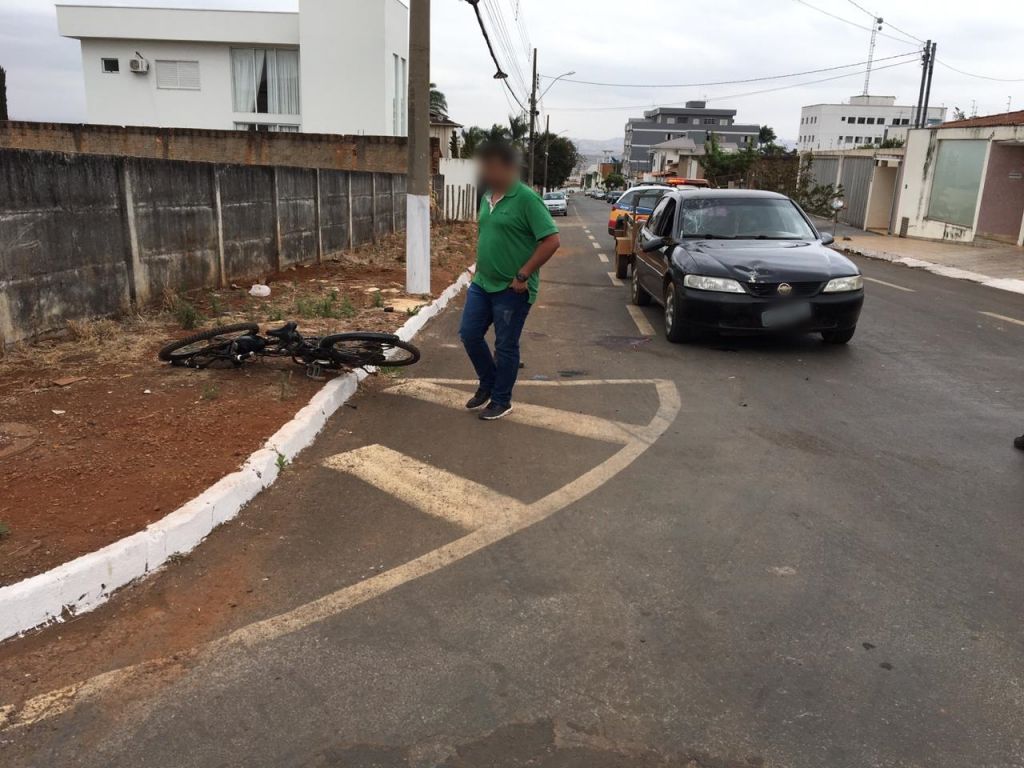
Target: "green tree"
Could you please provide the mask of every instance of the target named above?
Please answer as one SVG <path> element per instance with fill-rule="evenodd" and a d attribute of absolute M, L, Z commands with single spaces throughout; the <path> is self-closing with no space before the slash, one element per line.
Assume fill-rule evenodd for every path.
<path fill-rule="evenodd" d="M 521 149 L 525 149 L 529 138 L 529 124 L 525 117 L 509 115 L 509 138 L 515 145 Z"/>
<path fill-rule="evenodd" d="M 429 88 L 429 95 L 430 111 L 446 117 L 448 113 L 448 105 L 446 95 L 438 89 L 435 83 L 430 83 Z"/>
<path fill-rule="evenodd" d="M 458 133 L 454 129 L 450 135 L 449 146 L 451 157 L 459 159 L 461 151 Z"/>
<path fill-rule="evenodd" d="M 759 128 L 758 142 L 759 146 L 774 145 L 777 140 L 777 136 L 774 130 L 770 126 L 764 125 Z"/>
<path fill-rule="evenodd" d="M 6 84 L 6 72 L 4 68 L 0 66 L 0 121 L 4 121 L 9 119 Z"/>
<path fill-rule="evenodd" d="M 627 185 L 627 180 L 621 173 L 616 171 L 608 174 L 604 179 L 604 185 L 606 189 L 614 189 L 623 188 Z"/>
<path fill-rule="evenodd" d="M 742 182 L 745 178 L 748 171 L 759 155 L 750 145 L 736 152 L 726 152 L 722 150 L 716 134 L 712 133 L 709 140 L 705 145 L 705 155 L 701 161 L 706 179 L 715 186 L 725 187 L 731 182 Z"/>
<path fill-rule="evenodd" d="M 475 156 L 477 150 L 486 138 L 485 132 L 479 126 L 471 126 L 462 130 L 461 135 L 461 149 L 460 156 L 464 158 L 471 158 Z"/>
<path fill-rule="evenodd" d="M 572 174 L 580 159 L 580 155 L 576 146 L 570 139 L 553 134 L 543 133 L 536 136 L 537 148 L 534 170 L 534 178 L 538 184 L 543 184 L 545 176 L 545 155 L 547 155 L 547 189 L 556 189 L 563 186 L 565 182 Z"/>
<path fill-rule="evenodd" d="M 813 175 L 813 154 L 807 153 L 801 163 L 795 191 L 792 197 L 806 212 L 830 219 L 834 214 L 831 204 L 834 199 L 844 197 L 844 190 L 842 185 L 827 184 L 818 184 Z"/>

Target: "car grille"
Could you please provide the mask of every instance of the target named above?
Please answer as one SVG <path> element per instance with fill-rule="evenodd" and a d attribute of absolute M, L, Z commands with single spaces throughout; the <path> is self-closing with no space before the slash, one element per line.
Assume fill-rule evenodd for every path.
<path fill-rule="evenodd" d="M 744 283 L 748 292 L 756 297 L 804 298 L 816 295 L 823 287 L 823 282 L 794 282 L 789 284 L 793 291 L 784 297 L 779 293 L 778 289 L 781 283 Z"/>

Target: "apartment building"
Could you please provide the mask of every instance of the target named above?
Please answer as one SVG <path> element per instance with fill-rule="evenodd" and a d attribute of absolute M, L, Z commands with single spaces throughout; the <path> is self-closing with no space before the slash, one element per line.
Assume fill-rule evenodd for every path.
<path fill-rule="evenodd" d="M 900 139 L 905 136 L 907 128 L 912 125 L 917 107 L 913 105 L 897 105 L 895 96 L 852 96 L 847 103 L 810 105 L 802 108 L 798 136 L 798 151 L 803 152 L 821 150 L 850 149 L 866 145 L 878 145 L 895 133 Z M 946 107 L 929 107 L 926 122 L 927 126 L 937 125 L 945 121 Z"/>

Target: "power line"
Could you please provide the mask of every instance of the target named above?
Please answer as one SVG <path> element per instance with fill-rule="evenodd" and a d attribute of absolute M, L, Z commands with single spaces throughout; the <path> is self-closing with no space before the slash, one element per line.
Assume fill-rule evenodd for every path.
<path fill-rule="evenodd" d="M 890 22 L 884 22 L 886 26 L 902 34 L 915 40 L 923 45 L 925 41 L 912 34 L 905 31 Z M 873 13 L 854 0 L 847 0 L 852 6 L 872 17 L 872 19 L 879 18 L 879 14 Z"/>
<path fill-rule="evenodd" d="M 864 69 L 854 72 L 823 78 L 742 93 L 719 96 L 709 97 L 705 101 L 719 101 L 775 92 L 857 76 L 864 75 Z M 626 105 L 611 107 L 581 107 L 549 108 L 549 111 L 570 111 L 574 112 L 587 111 L 618 111 L 642 109 L 648 109 L 655 105 L 651 104 Z M 881 67 L 876 67 L 876 71 L 917 63 L 916 54 L 914 58 Z M 683 105 L 684 101 L 662 103 L 658 106 L 665 107 Z"/>
<path fill-rule="evenodd" d="M 494 77 L 501 80 L 518 104 L 525 110 L 520 99 L 507 81 L 508 75 L 503 71 L 494 49 L 491 39 L 488 33 L 479 9 L 479 4 L 480 0 L 465 0 L 473 7 L 478 24 L 491 57 L 496 67 L 497 71 Z"/>
<path fill-rule="evenodd" d="M 658 88 L 677 88 L 700 87 L 760 82 L 839 70 L 854 67 L 865 66 L 868 62 L 863 61 L 853 63 L 799 72 L 745 79 L 696 83 L 666 84 L 636 84 L 600 82 L 563 78 L 562 82 L 581 84 L 604 87 L 651 89 Z M 913 51 L 874 60 L 877 61 L 887 61 L 917 55 L 917 51 Z M 541 75 L 545 79 L 556 79 L 551 76 Z"/>
<path fill-rule="evenodd" d="M 810 3 L 805 0 L 793 0 L 804 6 L 838 21 L 868 32 L 872 31 L 872 27 L 860 24 L 840 16 Z M 884 32 L 878 32 L 880 36 L 903 43 L 908 43 L 913 44 L 912 41 L 890 35 Z"/>
<path fill-rule="evenodd" d="M 1018 82 L 1024 82 L 1024 78 L 1002 78 L 984 75 L 968 72 L 953 66 L 941 60 L 935 59 L 938 64 L 960 74 L 970 77 L 980 79 L 998 82 L 1007 82 L 1011 83 Z"/>

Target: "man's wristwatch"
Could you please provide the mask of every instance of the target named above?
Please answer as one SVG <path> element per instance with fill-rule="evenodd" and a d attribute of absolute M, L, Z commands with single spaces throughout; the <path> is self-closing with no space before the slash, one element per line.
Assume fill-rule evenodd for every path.
<path fill-rule="evenodd" d="M 521 272 L 516 274 L 515 279 L 520 282 L 524 283 L 528 281 L 529 277 Z"/>

